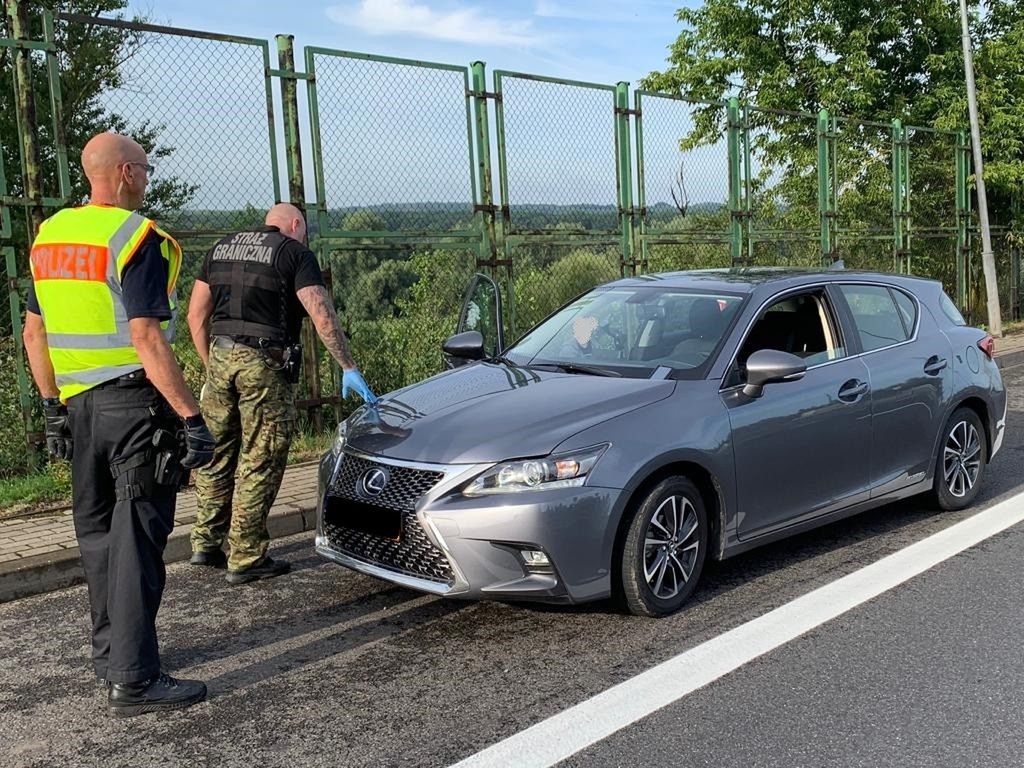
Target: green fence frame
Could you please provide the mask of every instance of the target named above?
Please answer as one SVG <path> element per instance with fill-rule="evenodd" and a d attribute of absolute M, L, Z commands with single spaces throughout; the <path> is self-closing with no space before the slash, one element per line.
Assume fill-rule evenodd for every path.
<path fill-rule="evenodd" d="M 0 43 L 22 57 L 44 54 L 53 127 L 56 189 L 42 191 L 30 92 L 12 66 L 21 168 L 23 194 L 8 195 L 10 174 L 0 153 L 0 254 L 8 271 L 9 310 L 19 352 L 18 382 L 27 435 L 34 441 L 31 390 L 20 349 L 21 295 L 28 281 L 14 273 L 17 258 L 11 243 L 17 224 L 11 213 L 23 210 L 30 229 L 43 215 L 68 204 L 71 187 L 66 144 L 55 23 L 80 23 L 114 27 L 160 36 L 176 36 L 256 47 L 260 55 L 265 96 L 270 172 L 274 202 L 283 200 L 279 153 L 286 159 L 287 199 L 307 211 L 303 155 L 304 137 L 310 143 L 315 199 L 311 202 L 319 236 L 313 245 L 323 264 L 328 251 L 431 247 L 456 249 L 476 254 L 476 267 L 505 283 L 507 311 L 514 324 L 515 298 L 512 290 L 517 250 L 527 246 L 614 248 L 620 275 L 636 275 L 650 270 L 652 247 L 677 245 L 719 249 L 736 268 L 755 264 L 760 243 L 815 243 L 822 265 L 832 265 L 855 242 L 868 241 L 891 252 L 893 271 L 912 271 L 916 242 L 950 240 L 950 258 L 955 264 L 957 304 L 966 309 L 970 300 L 975 224 L 971 207 L 969 142 L 966 133 L 846 118 L 821 110 L 818 114 L 788 113 L 761 109 L 736 98 L 711 102 L 677 94 L 632 89 L 624 81 L 613 85 L 501 70 L 491 73 L 491 90 L 484 62 L 458 65 L 381 56 L 313 46 L 301 49 L 305 72 L 296 69 L 294 40 L 286 34 L 275 37 L 276 67 L 268 40 L 95 17 L 42 11 L 42 40 L 25 39 L 24 24 Z M 341 229 L 333 223 L 321 124 L 326 84 L 316 71 L 326 57 L 374 63 L 393 73 L 400 67 L 453 73 L 461 77 L 462 89 L 451 88 L 465 115 L 465 132 L 452 140 L 465 147 L 469 228 L 451 231 L 428 225 L 414 229 L 354 231 Z M 607 98 L 607 170 L 614 170 L 615 188 L 606 190 L 614 208 L 614 225 L 575 232 L 518 225 L 515 211 L 529 200 L 510 200 L 510 174 L 517 159 L 509 156 L 508 129 L 517 114 L 508 97 L 510 82 L 526 81 L 595 93 Z M 658 224 L 650 214 L 652 161 L 645 134 L 654 131 L 650 106 L 674 102 L 721 115 L 725 160 L 720 170 L 727 194 L 720 204 L 727 215 L 725 226 L 677 232 Z M 800 229 L 773 226 L 755 216 L 754 162 L 755 118 L 804 120 L 816 136 L 817 207 L 814 224 Z M 841 177 L 844 131 L 854 125 L 888 138 L 891 211 L 879 212 L 877 226 L 848 228 L 844 223 L 844 185 L 852 182 Z M 930 134 L 950 145 L 952 221 L 914 220 L 913 172 L 916 166 L 914 138 Z M 318 417 L 320 405 L 340 403 L 337 395 L 324 396 L 318 377 L 320 349 L 308 325 L 305 332 L 307 381 L 300 405 Z M 185 246 L 203 247 L 226 230 L 189 228 L 174 230 Z M 1011 312 L 1020 306 L 1019 248 L 1010 259 Z M 532 108 L 545 109 L 557 103 L 545 91 L 530 97 Z M 303 124 L 299 114 L 300 82 L 305 84 L 309 123 Z M 17 10 L 23 23 L 29 5 L 21 0 L 5 0 L 9 11 Z M 280 80 L 281 126 L 275 113 L 273 81 Z M 389 86 L 385 81 L 364 86 L 380 90 Z"/>

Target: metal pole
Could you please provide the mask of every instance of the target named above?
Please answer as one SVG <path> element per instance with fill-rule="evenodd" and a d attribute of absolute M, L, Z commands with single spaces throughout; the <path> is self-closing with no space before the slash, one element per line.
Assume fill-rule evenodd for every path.
<path fill-rule="evenodd" d="M 967 275 L 968 255 L 970 251 L 969 239 L 970 213 L 970 197 L 968 187 L 968 154 L 969 150 L 966 134 L 962 131 L 958 131 L 957 138 L 955 173 L 956 183 L 956 212 L 957 232 L 956 259 L 956 304 L 961 310 L 967 312 Z"/>
<path fill-rule="evenodd" d="M 627 264 L 631 274 L 636 274 L 636 265 L 632 246 L 634 219 L 634 212 L 632 188 L 631 145 L 629 118 L 629 100 L 628 83 L 623 81 L 616 84 L 615 99 L 615 140 L 617 151 L 617 173 L 618 201 L 621 237 L 620 244 L 620 275 L 625 277 Z"/>
<path fill-rule="evenodd" d="M 831 199 L 829 137 L 829 112 L 825 109 L 820 109 L 818 117 L 817 127 L 818 141 L 818 200 L 820 223 L 820 231 L 821 261 L 824 266 L 830 265 L 833 257 L 830 218 L 832 214 L 830 207 Z"/>
<path fill-rule="evenodd" d="M 730 97 L 727 108 L 727 140 L 729 184 L 728 188 L 730 217 L 730 247 L 732 266 L 739 266 L 743 264 L 743 212 L 741 205 L 744 194 L 741 188 L 744 181 L 741 164 L 741 141 L 740 132 L 742 128 L 739 102 L 736 97 Z"/>
<path fill-rule="evenodd" d="M 982 255 L 983 269 L 986 285 L 989 331 L 995 337 L 1002 337 L 1002 328 L 997 281 L 991 238 L 986 192 L 984 180 L 983 165 L 973 60 L 966 0 L 959 0 L 960 9 L 966 82 L 970 120 L 972 144 L 982 241 Z"/>
<path fill-rule="evenodd" d="M 25 197 L 34 202 L 27 210 L 29 228 L 28 241 L 32 242 L 45 217 L 42 202 L 41 163 L 38 142 L 38 128 L 35 102 L 32 90 L 31 61 L 29 48 L 16 48 L 13 55 L 17 111 L 23 123 L 20 133 L 22 154 L 24 159 Z M 13 37 L 18 40 L 28 40 L 27 3 L 16 0 L 6 0 L 8 23 Z"/>
<path fill-rule="evenodd" d="M 286 150 L 286 160 L 290 202 L 300 210 L 308 223 L 306 212 L 297 94 L 297 79 L 294 75 L 295 69 L 293 35 L 276 35 L 279 65 L 284 75 L 280 79 Z M 319 402 L 323 395 L 319 369 L 319 346 L 311 324 L 307 318 L 302 325 L 301 337 L 308 399 Z M 320 406 L 314 405 L 307 414 L 313 427 L 318 432 L 323 430 L 323 414 Z"/>

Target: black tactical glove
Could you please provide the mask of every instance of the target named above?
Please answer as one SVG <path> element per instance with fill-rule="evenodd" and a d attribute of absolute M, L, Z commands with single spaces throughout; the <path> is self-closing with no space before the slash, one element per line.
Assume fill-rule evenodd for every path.
<path fill-rule="evenodd" d="M 69 414 L 66 406 L 56 398 L 43 400 L 43 409 L 45 424 L 45 435 L 48 453 L 57 458 L 71 460 L 73 455 L 73 441 L 70 426 Z"/>
<path fill-rule="evenodd" d="M 185 418 L 185 454 L 180 461 L 181 466 L 187 469 L 195 469 L 203 467 L 211 463 L 214 457 L 215 440 L 201 415 Z"/>

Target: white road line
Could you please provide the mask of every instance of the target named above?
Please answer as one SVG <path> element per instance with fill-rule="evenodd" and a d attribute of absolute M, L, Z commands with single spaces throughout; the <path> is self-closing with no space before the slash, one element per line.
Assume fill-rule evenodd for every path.
<path fill-rule="evenodd" d="M 683 653 L 457 763 L 453 768 L 490 768 L 510 766 L 517 768 L 548 768 L 637 721 L 699 689 L 755 659 L 928 570 L 938 564 L 1024 520 L 1024 492 L 861 569 Z"/>

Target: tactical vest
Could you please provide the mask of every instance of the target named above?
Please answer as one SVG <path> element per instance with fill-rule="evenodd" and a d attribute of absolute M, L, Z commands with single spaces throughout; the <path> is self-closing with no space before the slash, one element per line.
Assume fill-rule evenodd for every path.
<path fill-rule="evenodd" d="M 150 232 L 154 231 L 161 237 L 160 252 L 168 262 L 167 290 L 173 319 L 160 324 L 169 343 L 174 339 L 176 308 L 176 285 L 183 256 L 179 244 L 152 221 L 136 213 L 112 206 L 87 205 L 79 208 L 61 210 L 42 224 L 31 251 L 31 265 L 35 292 L 46 331 L 50 357 L 62 401 L 100 384 L 144 367 L 132 342 L 128 317 L 122 298 L 121 279 L 124 270 Z"/>
<path fill-rule="evenodd" d="M 238 338 L 260 339 L 280 346 L 298 340 L 288 338 L 289 307 L 295 297 L 292 285 L 280 269 L 279 258 L 291 239 L 271 227 L 257 230 L 240 232 L 224 238 L 216 244 L 210 253 L 207 274 L 214 306 L 210 333 Z"/>

